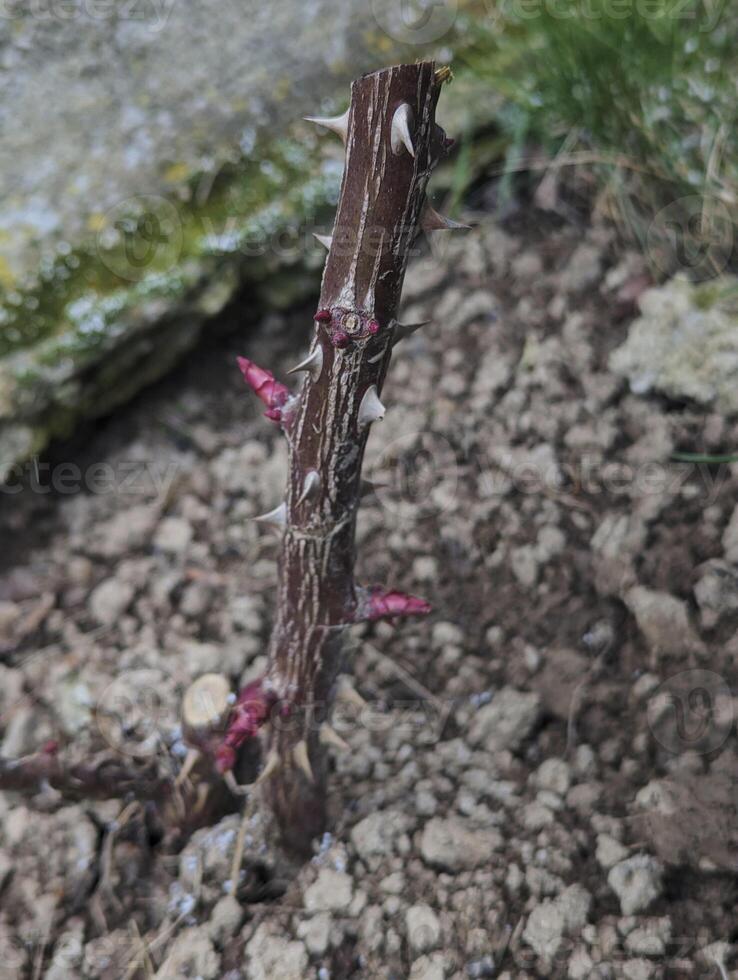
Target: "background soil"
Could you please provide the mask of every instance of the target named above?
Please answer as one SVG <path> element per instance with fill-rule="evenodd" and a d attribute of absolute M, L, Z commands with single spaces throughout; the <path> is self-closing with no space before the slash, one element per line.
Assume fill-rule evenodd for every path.
<path fill-rule="evenodd" d="M 428 597 L 435 612 L 423 621 L 356 629 L 346 667 L 367 708 L 343 701 L 334 724 L 350 751 L 334 754 L 334 826 L 305 867 L 286 870 L 270 846 L 259 813 L 247 811 L 245 857 L 232 895 L 231 863 L 241 820 L 232 797 L 210 825 L 173 843 L 154 808 L 115 802 L 62 805 L 53 795 L 0 798 L 0 977 L 302 978 L 623 977 L 726 977 L 733 957 L 737 841 L 733 685 L 738 644 L 736 466 L 673 463 L 675 450 L 717 452 L 738 446 L 738 422 L 692 405 L 636 396 L 608 369 L 608 354 L 623 341 L 648 277 L 640 257 L 622 248 L 608 226 L 563 224 L 531 211 L 523 227 L 484 216 L 465 237 L 446 237 L 412 265 L 405 288 L 406 320 L 433 319 L 398 349 L 383 396 L 389 414 L 372 432 L 365 474 L 374 483 L 359 520 L 361 576 Z M 236 685 L 260 674 L 273 608 L 277 538 L 249 519 L 277 505 L 284 479 L 285 447 L 244 388 L 234 360 L 242 352 L 282 376 L 306 345 L 309 308 L 197 353 L 171 377 L 75 446 L 58 447 L 0 507 L 4 568 L 0 582 L 2 757 L 17 758 L 53 739 L 74 760 L 105 749 L 176 772 L 184 755 L 178 718 L 183 689 L 203 671 L 225 671 Z"/>

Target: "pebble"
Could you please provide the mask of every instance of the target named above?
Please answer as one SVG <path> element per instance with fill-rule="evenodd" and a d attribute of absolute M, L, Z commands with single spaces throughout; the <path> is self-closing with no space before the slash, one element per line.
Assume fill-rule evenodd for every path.
<path fill-rule="evenodd" d="M 613 866 L 608 875 L 608 883 L 619 899 L 623 915 L 632 915 L 646 910 L 652 902 L 662 894 L 663 867 L 657 859 L 649 855 L 641 853 L 626 859 Z"/>
<path fill-rule="evenodd" d="M 180 555 L 186 551 L 193 538 L 193 530 L 190 524 L 182 518 L 174 517 L 167 517 L 161 521 L 156 531 L 154 542 L 156 547 L 167 554 Z"/>
<path fill-rule="evenodd" d="M 306 909 L 312 912 L 333 910 L 335 911 L 346 910 L 351 903 L 353 887 L 352 879 L 348 874 L 328 868 L 322 868 L 315 882 L 306 889 L 304 896 L 304 904 Z"/>
<path fill-rule="evenodd" d="M 91 594 L 89 600 L 89 606 L 91 614 L 100 625 L 112 627 L 128 608 L 133 600 L 135 593 L 133 586 L 112 577 L 98 585 Z"/>
<path fill-rule="evenodd" d="M 433 910 L 427 905 L 412 905 L 406 912 L 405 920 L 407 939 L 411 952 L 416 953 L 428 952 L 436 948 L 439 944 L 441 936 L 441 926 L 439 920 Z"/>
<path fill-rule="evenodd" d="M 420 840 L 420 852 L 426 864 L 452 872 L 477 868 L 489 863 L 493 852 L 502 846 L 503 839 L 499 831 L 490 828 L 479 829 L 461 819 L 452 817 L 447 819 L 433 818 L 425 825 Z"/>
<path fill-rule="evenodd" d="M 494 695 L 491 702 L 479 708 L 472 722 L 469 734 L 469 740 L 472 745 L 482 745 L 490 752 L 496 752 L 502 749 L 518 749 L 531 733 L 540 716 L 541 708 L 539 694 L 531 692 L 522 692 L 510 687 L 504 687 Z"/>
<path fill-rule="evenodd" d="M 275 976 L 282 980 L 303 980 L 307 976 L 308 962 L 307 952 L 302 942 L 294 941 L 271 933 L 269 924 L 263 922 L 257 928 L 245 949 L 249 964 L 248 980 L 274 980 Z"/>

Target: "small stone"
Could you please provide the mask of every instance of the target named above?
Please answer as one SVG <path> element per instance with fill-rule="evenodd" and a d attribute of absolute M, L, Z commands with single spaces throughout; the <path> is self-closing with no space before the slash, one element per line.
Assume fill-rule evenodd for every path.
<path fill-rule="evenodd" d="M 350 835 L 352 843 L 359 857 L 363 859 L 386 856 L 395 850 L 397 839 L 409 829 L 409 821 L 406 815 L 398 811 L 384 811 L 371 814 L 354 826 Z"/>
<path fill-rule="evenodd" d="M 702 643 L 696 635 L 690 622 L 686 604 L 667 593 L 648 589 L 642 586 L 635 586 L 625 594 L 625 602 L 633 615 L 651 650 L 655 653 L 667 653 L 672 656 L 686 655 L 702 651 Z"/>
<path fill-rule="evenodd" d="M 303 940 L 309 953 L 314 956 L 323 956 L 328 949 L 333 919 L 329 913 L 325 912 L 313 916 L 309 919 L 300 922 L 297 929 L 297 936 Z"/>
<path fill-rule="evenodd" d="M 436 650 L 442 649 L 445 645 L 463 646 L 464 642 L 464 633 L 462 629 L 452 622 L 442 621 L 434 624 L 432 631 L 432 647 Z"/>
<path fill-rule="evenodd" d="M 411 951 L 415 953 L 429 952 L 438 946 L 441 938 L 441 924 L 433 911 L 428 905 L 414 905 L 407 910 L 405 920 L 408 943 Z"/>
<path fill-rule="evenodd" d="M 222 946 L 233 936 L 237 933 L 244 918 L 244 912 L 242 907 L 235 897 L 228 895 L 218 901 L 212 911 L 208 924 L 209 936 L 217 946 Z"/>
<path fill-rule="evenodd" d="M 554 814 L 549 808 L 536 801 L 534 801 L 525 805 L 523 811 L 523 825 L 529 830 L 536 831 L 554 822 Z"/>
<path fill-rule="evenodd" d="M 306 909 L 312 912 L 333 910 L 338 911 L 347 909 L 352 899 L 352 879 L 348 874 L 328 868 L 322 868 L 315 882 L 306 889 L 304 896 L 304 904 Z"/>
<path fill-rule="evenodd" d="M 221 975 L 219 958 L 207 933 L 206 925 L 184 929 L 176 938 L 156 976 L 161 978 L 172 977 L 196 977 L 205 980 L 217 980 Z"/>
<path fill-rule="evenodd" d="M 637 854 L 618 863 L 609 872 L 608 883 L 619 899 L 623 915 L 632 915 L 645 910 L 662 892 L 663 867 L 657 859 L 647 854 Z"/>
<path fill-rule="evenodd" d="M 565 920 L 563 911 L 555 902 L 548 900 L 534 907 L 529 916 L 523 934 L 524 941 L 535 950 L 538 955 L 545 959 L 550 959 L 556 954 L 561 944 L 565 928 Z"/>
<path fill-rule="evenodd" d="M 502 749 L 516 750 L 531 733 L 540 715 L 540 699 L 537 693 L 523 692 L 507 687 L 497 692 L 490 703 L 480 708 L 473 719 L 469 734 L 470 743 L 475 746 L 482 745 L 490 752 L 497 752 Z"/>
<path fill-rule="evenodd" d="M 592 897 L 586 889 L 579 884 L 573 884 L 564 890 L 555 901 L 558 907 L 562 910 L 567 930 L 573 933 L 578 933 L 585 926 L 592 902 Z"/>
<path fill-rule="evenodd" d="M 245 950 L 249 963 L 248 980 L 274 980 L 275 976 L 282 980 L 304 980 L 308 967 L 308 956 L 304 945 L 300 942 L 289 940 L 282 936 L 273 936 L 267 923 L 262 923 L 255 931 Z"/>
<path fill-rule="evenodd" d="M 510 550 L 510 566 L 520 585 L 526 588 L 530 588 L 537 582 L 539 573 L 538 560 L 536 549 L 531 545 L 521 545 Z"/>
<path fill-rule="evenodd" d="M 450 818 L 446 819 L 434 818 L 426 824 L 421 835 L 420 850 L 424 861 L 429 865 L 453 872 L 473 869 L 489 863 L 493 851 L 501 847 L 503 842 L 501 834 L 495 829 L 477 829 L 461 819 Z"/>
<path fill-rule="evenodd" d="M 625 961 L 622 965 L 622 976 L 628 980 L 649 980 L 654 976 L 655 970 L 654 965 L 644 959 L 639 958 Z"/>
<path fill-rule="evenodd" d="M 154 538 L 154 544 L 160 550 L 173 555 L 179 555 L 185 552 L 193 538 L 193 531 L 191 525 L 182 518 L 174 517 L 169 517 L 162 520 L 159 525 Z"/>
<path fill-rule="evenodd" d="M 445 974 L 445 964 L 443 954 L 439 953 L 435 953 L 430 956 L 424 956 L 413 962 L 410 972 L 409 980 L 444 980 Z"/>
<path fill-rule="evenodd" d="M 596 857 L 598 862 L 603 869 L 608 870 L 627 858 L 629 853 L 628 849 L 613 837 L 607 834 L 600 834 L 597 838 L 597 842 Z"/>
<path fill-rule="evenodd" d="M 535 783 L 539 788 L 549 790 L 561 796 L 565 795 L 571 784 L 571 770 L 569 764 L 561 758 L 551 757 L 543 762 L 539 767 L 534 776 Z"/>
<path fill-rule="evenodd" d="M 656 957 L 665 955 L 668 946 L 671 940 L 672 927 L 671 920 L 667 917 L 662 918 L 642 920 L 640 925 L 633 929 L 627 936 L 625 940 L 625 946 L 628 951 L 639 956 L 645 956 Z"/>
<path fill-rule="evenodd" d="M 127 609 L 133 600 L 135 591 L 132 585 L 122 582 L 114 577 L 103 582 L 94 589 L 89 598 L 89 605 L 91 614 L 98 623 L 105 626 L 113 626 Z"/>
<path fill-rule="evenodd" d="M 720 620 L 734 614 L 738 609 L 738 560 L 733 564 L 717 560 L 706 562 L 700 569 L 701 575 L 694 588 L 695 597 L 700 608 L 701 625 L 706 629 L 713 629 Z"/>

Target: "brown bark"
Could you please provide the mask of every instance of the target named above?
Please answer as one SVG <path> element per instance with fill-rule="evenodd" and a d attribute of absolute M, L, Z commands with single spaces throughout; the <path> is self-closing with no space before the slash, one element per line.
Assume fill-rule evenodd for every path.
<path fill-rule="evenodd" d="M 397 331 L 395 325 L 409 250 L 417 234 L 430 171 L 445 149 L 445 134 L 435 123 L 435 108 L 441 85 L 433 63 L 397 66 L 362 77 L 353 83 L 346 144 L 346 163 L 333 237 L 324 273 L 320 301 L 321 314 L 316 321 L 310 352 L 322 351 L 322 366 L 306 376 L 296 400 L 285 407 L 283 426 L 289 443 L 289 475 L 277 597 L 277 617 L 269 648 L 268 687 L 289 709 L 289 713 L 273 712 L 269 748 L 280 764 L 264 785 L 286 843 L 303 851 L 326 826 L 326 759 L 317 728 L 327 715 L 341 661 L 342 635 L 347 626 L 361 618 L 362 596 L 354 582 L 355 528 L 363 455 L 370 426 L 358 420 L 363 397 L 373 385 L 381 393 Z M 391 145 L 392 120 L 403 103 L 411 107 L 410 124 L 414 156 L 405 148 Z M 306 743 L 312 779 L 300 764 L 302 740 Z"/>

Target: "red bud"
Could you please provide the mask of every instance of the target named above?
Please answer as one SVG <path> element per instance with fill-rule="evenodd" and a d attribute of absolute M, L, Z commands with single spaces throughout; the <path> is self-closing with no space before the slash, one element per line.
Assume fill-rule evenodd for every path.
<path fill-rule="evenodd" d="M 368 329 L 370 334 L 374 335 L 378 333 L 380 329 L 380 325 L 378 321 L 371 319 L 368 324 Z"/>
<path fill-rule="evenodd" d="M 237 750 L 247 739 L 255 737 L 269 717 L 272 708 L 277 699 L 273 692 L 265 690 L 263 681 L 259 679 L 246 686 L 240 693 L 233 709 L 226 734 L 215 752 L 216 765 L 221 773 L 232 768 L 235 762 Z"/>
<path fill-rule="evenodd" d="M 346 348 L 350 342 L 350 337 L 343 331 L 339 330 L 334 333 L 331 339 L 334 347 L 341 349 Z"/>
<path fill-rule="evenodd" d="M 318 310 L 314 316 L 314 320 L 321 322 L 330 322 L 332 318 L 332 314 L 330 310 L 324 308 Z"/>
<path fill-rule="evenodd" d="M 238 357 L 238 364 L 245 380 L 270 411 L 281 408 L 290 397 L 288 388 L 275 380 L 271 372 L 261 368 L 246 358 Z M 281 411 L 277 417 L 268 412 L 266 416 L 277 421 L 281 421 Z"/>
<path fill-rule="evenodd" d="M 429 603 L 418 597 L 397 592 L 384 592 L 380 587 L 370 590 L 367 600 L 360 612 L 360 619 L 371 621 L 399 616 L 425 615 L 431 612 L 432 608 Z"/>

